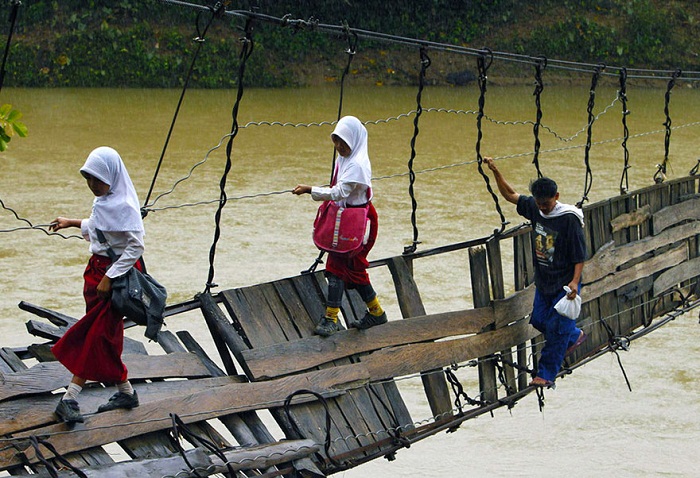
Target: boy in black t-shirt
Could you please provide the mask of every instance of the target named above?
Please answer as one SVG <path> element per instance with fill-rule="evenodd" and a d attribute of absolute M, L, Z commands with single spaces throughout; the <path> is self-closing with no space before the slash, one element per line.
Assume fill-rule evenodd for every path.
<path fill-rule="evenodd" d="M 536 329 L 544 334 L 546 341 L 539 360 L 537 376 L 531 381 L 530 386 L 548 387 L 552 386 L 564 359 L 586 339 L 586 334 L 576 326 L 575 321 L 557 313 L 553 306 L 565 295 L 572 301 L 580 291 L 581 275 L 586 255 L 583 231 L 583 214 L 579 208 L 558 202 L 559 194 L 556 183 L 548 178 L 539 178 L 530 185 L 531 196 L 519 195 L 506 180 L 497 168 L 492 158 L 483 158 L 493 173 L 500 193 L 509 202 L 517 205 L 517 213 L 531 221 L 533 232 L 533 246 L 536 290 L 530 322 Z M 571 290 L 568 294 L 564 289 L 565 285 Z"/>

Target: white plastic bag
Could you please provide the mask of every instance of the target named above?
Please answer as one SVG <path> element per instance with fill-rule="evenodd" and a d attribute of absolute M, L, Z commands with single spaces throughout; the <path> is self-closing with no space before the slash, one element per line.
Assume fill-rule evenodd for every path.
<path fill-rule="evenodd" d="M 556 303 L 554 307 L 557 312 L 562 315 L 571 319 L 576 320 L 580 314 L 581 306 L 581 297 L 578 293 L 574 299 L 569 299 L 566 295 Z M 564 286 L 564 290 L 566 291 L 567 295 L 572 291 L 568 286 Z"/>

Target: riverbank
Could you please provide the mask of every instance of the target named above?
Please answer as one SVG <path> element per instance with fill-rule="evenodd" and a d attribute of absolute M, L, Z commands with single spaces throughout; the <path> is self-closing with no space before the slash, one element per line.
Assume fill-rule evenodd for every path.
<path fill-rule="evenodd" d="M 378 5 L 356 0 L 340 9 L 336 6 L 259 1 L 257 11 L 282 18 L 287 12 L 295 19 L 309 19 L 303 28 L 258 21 L 251 30 L 254 48 L 246 67 L 246 80 L 250 87 L 296 87 L 338 82 L 347 63 L 348 38 L 313 29 L 314 22 L 348 26 L 411 40 L 412 45 L 358 39 L 348 75 L 356 85 L 416 85 L 421 65 L 416 40 L 535 56 L 619 67 L 691 71 L 700 69 L 700 58 L 694 41 L 700 33 L 700 5 L 695 2 L 661 2 L 654 0 L 578 2 L 542 1 L 535 6 L 509 0 L 498 0 L 488 6 L 470 5 L 457 6 L 445 1 L 434 2 L 434 7 Z M 93 0 L 89 10 L 79 1 L 52 2 L 39 0 L 20 9 L 6 67 L 5 85 L 23 87 L 181 87 L 188 77 L 193 58 L 197 57 L 189 82 L 192 88 L 229 88 L 237 86 L 243 22 L 241 17 L 212 18 L 206 14 L 196 18 L 197 10 L 152 0 L 112 2 Z M 462 85 L 475 80 L 476 61 L 474 57 L 428 49 L 431 65 L 426 74 L 426 85 Z M 532 64 L 509 64 L 501 75 L 496 61 L 489 76 L 499 84 L 532 83 Z M 544 78 L 549 83 L 588 82 L 587 74 L 547 70 Z M 241 1 L 240 10 L 252 8 Z"/>

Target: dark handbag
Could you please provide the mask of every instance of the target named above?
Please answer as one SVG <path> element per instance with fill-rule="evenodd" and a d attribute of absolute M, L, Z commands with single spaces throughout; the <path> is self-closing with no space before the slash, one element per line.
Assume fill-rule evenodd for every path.
<path fill-rule="evenodd" d="M 314 222 L 313 241 L 319 249 L 329 252 L 344 254 L 359 250 L 362 246 L 369 221 L 368 217 L 369 203 L 358 207 L 341 207 L 334 201 L 324 201 L 319 208 Z"/>
<path fill-rule="evenodd" d="M 112 283 L 112 307 L 121 314 L 139 325 L 146 326 L 145 337 L 155 341 L 163 323 L 163 318 L 167 295 L 166 288 L 150 275 L 133 267 L 129 271 L 120 276 L 113 278 Z M 113 263 L 119 258 L 106 240 L 101 230 L 96 230 L 100 242 L 108 246 L 107 252 Z"/>

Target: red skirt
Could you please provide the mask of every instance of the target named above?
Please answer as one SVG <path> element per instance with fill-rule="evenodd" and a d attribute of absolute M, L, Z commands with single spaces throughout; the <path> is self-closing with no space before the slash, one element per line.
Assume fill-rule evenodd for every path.
<path fill-rule="evenodd" d="M 97 294 L 97 287 L 111 262 L 109 258 L 94 254 L 88 262 L 84 275 L 84 288 L 83 293 L 86 304 L 86 315 L 75 323 L 51 349 L 54 355 L 72 374 L 87 380 L 111 383 L 120 383 L 127 380 L 127 369 L 121 359 L 124 337 L 123 316 L 111 308 L 111 299 L 102 299 Z M 139 260 L 136 267 L 141 269 Z"/>
<path fill-rule="evenodd" d="M 375 242 L 377 237 L 378 223 L 378 216 L 376 210 L 370 201 L 368 216 L 370 223 L 370 233 L 367 241 L 356 255 L 329 253 L 325 269 L 329 272 L 343 280 L 348 287 L 352 288 L 353 285 L 370 285 L 370 280 L 367 271 L 369 264 L 367 257 Z"/>

